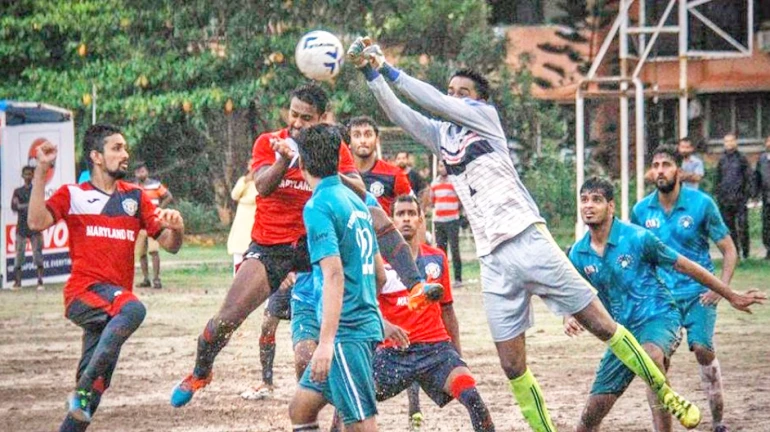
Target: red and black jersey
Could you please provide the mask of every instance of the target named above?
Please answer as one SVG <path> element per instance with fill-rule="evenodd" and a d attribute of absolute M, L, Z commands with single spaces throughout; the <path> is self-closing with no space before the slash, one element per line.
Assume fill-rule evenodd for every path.
<path fill-rule="evenodd" d="M 407 175 L 398 167 L 382 160 L 378 158 L 371 170 L 364 172 L 360 172 L 367 189 L 372 195 L 376 197 L 383 210 L 389 215 L 391 214 L 391 206 L 397 196 L 405 194 L 411 194 L 412 190 Z"/>
<path fill-rule="evenodd" d="M 439 303 L 435 303 L 418 312 L 408 310 L 408 290 L 397 277 L 394 270 L 387 268 L 388 280 L 378 297 L 380 308 L 384 318 L 391 323 L 408 331 L 410 343 L 427 343 L 447 341 L 451 340 L 443 321 L 442 316 L 441 306 L 451 304 L 453 300 L 450 283 L 449 270 L 447 259 L 442 250 L 424 244 L 420 245 L 420 254 L 416 261 L 418 269 L 428 283 L 440 283 L 444 288 L 444 297 Z M 396 346 L 392 341 L 387 340 L 382 344 L 387 347 Z"/>
<path fill-rule="evenodd" d="M 304 179 L 298 166 L 297 157 L 291 162 L 278 187 L 268 196 L 257 196 L 256 200 L 257 208 L 252 233 L 252 239 L 257 243 L 264 245 L 286 244 L 293 243 L 298 239 L 306 234 L 302 216 L 304 206 L 312 194 L 311 188 Z M 274 164 L 278 156 L 271 146 L 270 139 L 275 138 L 285 139 L 289 137 L 288 129 L 283 129 L 275 132 L 262 134 L 257 139 L 253 147 L 252 168 L 255 171 L 262 167 Z M 339 172 L 345 174 L 357 173 L 348 145 L 341 145 L 339 153 Z"/>
<path fill-rule="evenodd" d="M 72 263 L 72 271 L 64 289 L 65 308 L 79 295 L 85 293 L 90 286 L 97 283 L 106 283 L 122 287 L 131 293 L 133 289 L 134 267 L 134 250 L 137 233 L 142 229 L 146 230 L 149 236 L 156 238 L 160 235 L 162 229 L 155 213 L 155 206 L 140 187 L 118 180 L 115 192 L 108 194 L 96 188 L 89 182 L 61 186 L 46 202 L 46 207 L 55 220 L 64 220 L 69 231 L 69 244 Z"/>

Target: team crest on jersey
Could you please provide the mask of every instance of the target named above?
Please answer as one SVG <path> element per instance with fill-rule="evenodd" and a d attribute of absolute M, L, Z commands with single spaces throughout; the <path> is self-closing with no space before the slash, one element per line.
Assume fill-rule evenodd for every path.
<path fill-rule="evenodd" d="M 645 222 L 645 227 L 649 229 L 661 228 L 660 227 L 660 221 L 657 219 L 647 219 Z"/>
<path fill-rule="evenodd" d="M 620 267 L 624 269 L 629 267 L 633 262 L 633 258 L 632 256 L 627 254 L 622 254 L 624 255 L 620 255 L 617 259 L 617 263 L 621 266 Z"/>
<path fill-rule="evenodd" d="M 594 265 L 589 265 L 584 267 L 584 272 L 587 276 L 591 276 L 592 275 L 598 271 L 597 267 Z"/>
<path fill-rule="evenodd" d="M 428 277 L 435 280 L 435 279 L 439 279 L 441 275 L 441 266 L 434 262 L 430 262 L 432 263 L 428 263 L 425 267 L 425 272 Z"/>
<path fill-rule="evenodd" d="M 136 213 L 138 209 L 138 203 L 135 199 L 131 198 L 127 198 L 122 201 L 122 207 L 125 212 L 130 216 L 134 216 Z"/>
<path fill-rule="evenodd" d="M 370 190 L 369 190 L 374 196 L 378 198 L 382 196 L 384 194 L 385 190 L 384 186 L 381 182 L 377 181 L 374 181 L 370 186 Z"/>
<path fill-rule="evenodd" d="M 680 218 L 678 222 L 679 226 L 685 229 L 689 229 L 693 227 L 694 226 L 694 222 L 693 218 L 687 215 L 685 215 Z"/>

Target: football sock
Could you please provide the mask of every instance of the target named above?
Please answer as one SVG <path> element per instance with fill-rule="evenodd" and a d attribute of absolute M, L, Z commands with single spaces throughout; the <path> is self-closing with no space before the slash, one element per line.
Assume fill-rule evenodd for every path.
<path fill-rule="evenodd" d="M 72 418 L 72 416 L 68 414 L 65 419 L 60 426 L 59 432 L 84 432 L 88 427 L 90 423 L 86 422 L 81 422 Z"/>
<path fill-rule="evenodd" d="M 722 422 L 723 399 L 721 371 L 718 359 L 715 358 L 709 366 L 700 365 L 700 374 L 702 386 L 707 395 L 712 415 L 714 427 L 720 426 Z"/>
<path fill-rule="evenodd" d="M 617 324 L 617 329 L 615 333 L 607 343 L 610 349 L 617 358 L 633 372 L 640 377 L 657 392 L 666 382 L 666 377 L 640 345 L 633 335 L 622 325 Z"/>
<path fill-rule="evenodd" d="M 275 337 L 274 335 L 260 337 L 259 345 L 260 353 L 260 361 L 262 368 L 262 379 L 265 384 L 272 386 L 273 384 L 273 364 L 276 350 Z"/>
<path fill-rule="evenodd" d="M 198 343 L 195 367 L 193 373 L 194 377 L 201 378 L 207 377 L 212 371 L 214 360 L 218 354 L 227 344 L 230 338 L 239 325 L 234 323 L 226 323 L 220 320 L 218 325 L 214 323 L 215 318 L 209 321 L 205 327 L 203 333 L 199 336 Z"/>
<path fill-rule="evenodd" d="M 407 388 L 408 404 L 408 412 L 410 417 L 417 412 L 421 412 L 419 396 L 419 392 L 420 388 L 418 383 L 415 382 Z"/>
<path fill-rule="evenodd" d="M 295 432 L 320 432 L 320 428 L 317 422 L 315 423 L 306 424 L 300 425 L 293 425 L 292 427 L 292 431 Z"/>
<path fill-rule="evenodd" d="M 479 432 L 494 432 L 495 428 L 488 409 L 477 389 L 475 379 L 469 375 L 458 375 L 450 385 L 452 396 L 460 402 L 468 410 L 474 431 Z"/>
<path fill-rule="evenodd" d="M 510 380 L 510 387 L 520 407 L 521 412 L 534 432 L 557 432 L 551 420 L 540 388 L 534 376 L 528 367 L 522 376 Z"/>
<path fill-rule="evenodd" d="M 99 341 L 89 362 L 78 379 L 77 388 L 90 392 L 101 393 L 104 389 L 104 377 L 111 373 L 117 362 L 122 345 L 140 325 L 145 318 L 146 310 L 143 304 L 138 301 L 130 301 L 123 306 L 118 314 L 112 317 L 102 332 Z"/>

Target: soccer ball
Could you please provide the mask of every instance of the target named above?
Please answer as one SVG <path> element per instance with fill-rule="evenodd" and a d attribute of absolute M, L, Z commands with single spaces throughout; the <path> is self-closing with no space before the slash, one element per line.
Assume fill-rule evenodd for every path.
<path fill-rule="evenodd" d="M 295 50 L 295 61 L 297 66 L 304 76 L 310 79 L 320 81 L 327 81 L 331 80 L 338 75 L 344 58 L 344 52 L 342 44 L 336 36 L 328 32 L 318 30 L 309 32 L 302 37 L 298 43 Z"/>

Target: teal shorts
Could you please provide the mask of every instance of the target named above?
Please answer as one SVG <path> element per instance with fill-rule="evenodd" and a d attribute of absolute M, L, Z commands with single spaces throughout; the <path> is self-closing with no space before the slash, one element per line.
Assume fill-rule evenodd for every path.
<path fill-rule="evenodd" d="M 642 326 L 632 329 L 628 329 L 636 338 L 640 344 L 650 343 L 655 345 L 662 350 L 666 358 L 671 357 L 681 341 L 681 328 L 678 314 L 671 314 L 664 317 L 646 322 Z M 591 390 L 591 394 L 622 394 L 636 375 L 629 369 L 608 349 L 597 368 L 596 377 Z"/>
<path fill-rule="evenodd" d="M 311 380 L 311 367 L 306 368 L 299 382 L 300 387 L 319 393 L 338 410 L 345 424 L 360 422 L 377 414 L 376 403 L 376 397 L 372 362 L 377 341 L 348 341 L 346 342 L 335 342 L 331 366 L 326 382 L 318 383 Z"/>
<path fill-rule="evenodd" d="M 293 348 L 301 341 L 310 340 L 318 342 L 320 333 L 320 327 L 316 315 L 315 307 L 308 303 L 291 298 L 291 333 Z"/>
<path fill-rule="evenodd" d="M 711 351 L 714 351 L 713 338 L 717 316 L 717 305 L 712 305 L 706 306 L 701 304 L 700 299 L 700 295 L 694 295 L 696 296 L 675 300 L 682 316 L 682 326 L 686 329 L 688 346 L 691 351 L 696 344 L 704 347 Z"/>

